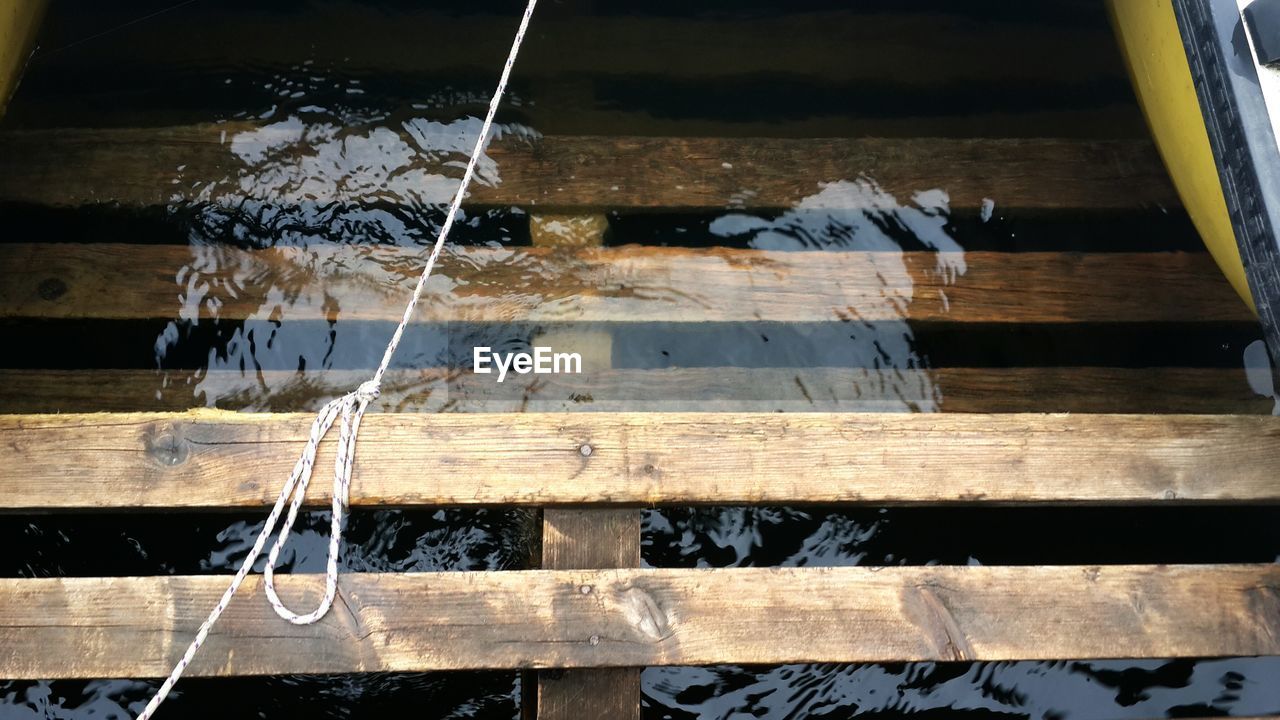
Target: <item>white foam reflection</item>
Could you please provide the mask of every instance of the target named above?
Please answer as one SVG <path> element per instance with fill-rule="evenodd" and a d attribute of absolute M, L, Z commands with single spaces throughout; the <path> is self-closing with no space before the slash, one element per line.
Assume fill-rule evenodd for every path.
<path fill-rule="evenodd" d="M 299 376 L 275 376 L 258 371 L 277 354 L 278 367 L 318 370 L 344 346 L 386 343 L 381 329 L 344 325 L 340 336 L 334 324 L 343 306 L 378 306 L 403 302 L 406 280 L 421 269 L 401 262 L 379 264 L 377 258 L 328 252 L 334 244 L 417 246 L 432 242 L 482 124 L 476 117 L 444 122 L 414 116 L 395 125 L 346 125 L 324 116 L 309 121 L 293 114 L 282 120 L 229 133 L 223 141 L 234 170 L 221 178 L 178 179 L 193 191 L 175 196 L 169 210 L 187 222 L 190 258 L 176 274 L 177 302 L 172 321 L 155 341 L 159 363 L 187 339 L 198 321 L 223 319 L 225 307 L 234 306 L 236 322 L 223 324 L 226 334 L 208 352 L 208 363 L 179 387 L 214 405 L 226 392 L 228 371 L 245 379 L 265 401 L 248 405 L 267 408 L 272 392 L 298 390 Z M 485 153 L 478 164 L 475 183 L 492 187 L 502 182 L 497 163 Z M 296 308 L 305 308 L 307 317 L 329 317 L 329 327 L 286 323 Z M 269 263 L 241 248 L 281 248 L 293 248 L 289 255 Z M 509 135 L 536 137 L 537 132 L 520 125 L 495 126 L 493 138 Z M 432 291 L 448 293 L 448 277 L 434 277 Z M 428 351 L 430 357 L 413 359 L 434 363 L 440 360 Z M 463 213 L 461 227 L 473 221 Z"/>
<path fill-rule="evenodd" d="M 846 308 L 839 318 L 857 329 L 848 333 L 855 342 L 844 345 L 845 359 L 840 365 L 851 370 L 832 387 L 800 388 L 807 396 L 897 399 L 899 410 L 936 411 L 942 394 L 925 369 L 927 365 L 914 348 L 914 335 L 908 321 L 911 303 L 918 298 L 904 251 L 904 241 L 934 254 L 935 270 L 944 285 L 953 283 L 968 270 L 963 249 L 946 229 L 950 213 L 948 193 L 939 189 L 917 192 L 906 205 L 866 177 L 821 184 L 820 190 L 776 218 L 746 213 L 729 213 L 712 222 L 710 231 L 726 239 L 746 240 L 753 249 L 788 251 L 824 250 L 864 252 L 872 265 L 880 285 L 841 295 L 838 303 Z M 876 409 L 889 409 L 884 402 Z"/>

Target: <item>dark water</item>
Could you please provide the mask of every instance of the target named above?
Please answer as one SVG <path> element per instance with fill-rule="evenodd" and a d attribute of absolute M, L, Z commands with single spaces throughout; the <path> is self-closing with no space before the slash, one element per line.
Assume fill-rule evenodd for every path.
<path fill-rule="evenodd" d="M 69 207 L 0 200 L 1 242 L 120 243 L 181 248 L 171 300 L 148 320 L 8 320 L 0 373 L 57 369 L 129 377 L 107 392 L 36 399 L 0 394 L 0 412 L 206 408 L 254 411 L 308 410 L 359 383 L 378 360 L 392 324 L 358 316 L 354 297 L 397 306 L 417 258 L 370 268 L 352 282 L 335 247 L 420 247 L 433 241 L 519 12 L 519 3 L 485 0 L 466 4 L 297 0 L 170 3 L 84 0 L 53 7 L 37 54 L 0 130 L 172 128 L 221 122 L 226 167 L 176 157 L 163 175 L 174 191 L 164 204 L 108 203 Z M 396 360 L 397 384 L 378 409 L 408 411 L 667 409 L 944 411 L 964 393 L 950 369 L 1194 369 L 1228 376 L 1211 411 L 1271 412 L 1271 389 L 1244 370 L 1266 368 L 1252 323 L 925 323 L 885 311 L 922 300 L 893 286 L 909 252 L 928 253 L 947 278 L 981 270 L 981 252 L 1203 252 L 1184 213 L 1177 207 L 1042 210 L 1013 207 L 952 208 L 948 187 L 894 195 L 871 177 L 814 177 L 809 191 L 786 207 L 757 207 L 747 186 L 711 209 L 590 207 L 609 220 L 605 244 L 796 251 L 871 251 L 886 285 L 840 298 L 858 321 L 688 323 L 424 322 L 413 326 Z M 499 116 L 502 136 L 613 135 L 708 137 L 1017 137 L 1140 138 L 1146 134 L 1098 2 L 1088 0 L 940 2 L 557 2 L 545 0 Z M 644 561 L 653 566 L 1272 562 L 1280 556 L 1280 515 L 1274 508 L 1147 510 L 672 508 L 645 512 Z M 1280 662 L 1248 659 L 680 668 L 651 668 L 643 673 L 645 713 L 650 718 L 961 717 L 1127 718 L 1280 712 Z M 1 571 L 9 577 L 228 573 L 241 562 L 262 518 L 213 514 L 0 516 Z M 170 717 L 517 717 L 521 678 L 507 673 L 184 680 L 164 710 Z M 342 561 L 348 571 L 500 570 L 528 567 L 538 519 L 527 512 L 491 509 L 355 512 L 348 525 Z M 719 382 L 696 394 L 677 383 L 626 387 L 590 365 L 583 388 L 537 393 L 527 381 L 502 394 L 464 381 L 473 345 L 519 350 L 558 333 L 584 346 L 608 340 L 592 357 L 615 371 L 713 372 Z M 0 682 L 0 718 L 117 718 L 139 710 L 156 682 L 124 680 Z M 469 207 L 452 238 L 455 247 L 504 249 L 533 243 L 528 206 Z M 313 512 L 301 520 L 282 562 L 289 571 L 321 570 L 328 515 Z M 1115 403 L 1131 412 L 1177 410 L 1177 386 L 1120 385 Z M 300 260 L 268 271 L 242 265 L 228 249 L 297 248 Z M 1054 386 L 1027 393 L 1036 410 L 1058 410 L 1087 387 Z M 548 267 L 531 266 L 511 293 L 537 306 Z M 502 187 L 504 165 L 490 156 L 480 166 L 479 184 Z M 247 296 L 259 304 L 244 317 L 223 310 Z M 657 297 L 697 288 L 655 287 Z M 442 267 L 468 262 L 453 250 Z"/>

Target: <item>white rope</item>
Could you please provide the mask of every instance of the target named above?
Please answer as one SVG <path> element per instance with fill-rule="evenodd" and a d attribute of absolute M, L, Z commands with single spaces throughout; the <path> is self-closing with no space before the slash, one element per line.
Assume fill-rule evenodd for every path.
<path fill-rule="evenodd" d="M 426 284 L 459 211 L 492 128 L 494 119 L 537 2 L 529 0 L 519 26 L 475 145 L 442 227 L 401 319 L 372 378 L 353 391 L 326 404 L 312 425 L 308 442 L 285 484 L 252 548 L 221 598 L 197 631 L 196 636 L 172 671 L 136 719 L 149 720 L 184 672 L 256 562 L 288 502 L 288 512 L 270 551 L 264 574 L 265 590 L 270 604 L 279 616 L 295 624 L 312 624 L 325 617 L 337 594 L 338 560 L 343 512 L 347 505 L 356 440 L 361 420 L 370 402 L 378 397 L 381 381 L 413 315 Z M 316 609 L 306 614 L 296 614 L 281 602 L 274 585 L 274 569 L 304 500 L 319 444 L 340 417 L 340 426 L 332 498 L 332 517 L 324 596 Z"/>

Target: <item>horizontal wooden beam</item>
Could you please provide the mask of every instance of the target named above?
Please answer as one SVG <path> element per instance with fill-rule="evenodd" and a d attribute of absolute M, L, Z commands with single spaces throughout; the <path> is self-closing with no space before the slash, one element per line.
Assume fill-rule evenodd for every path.
<path fill-rule="evenodd" d="M 585 322 L 926 321 L 1023 323 L 1072 322 L 1254 321 L 1206 253 L 1016 253 L 972 252 L 951 258 L 931 252 L 704 250 L 630 245 L 617 248 L 454 248 L 444 257 L 428 285 L 416 319 L 422 321 Z M 95 244 L 0 244 L 0 317 L 126 319 L 144 318 L 397 321 L 427 253 L 419 248 L 336 245 L 245 250 L 222 246 Z"/>
<path fill-rule="evenodd" d="M 892 567 L 518 571 L 344 575 L 335 608 L 316 626 L 294 626 L 277 618 L 262 598 L 260 576 L 250 577 L 187 672 L 192 676 L 671 665 L 1200 657 L 1280 655 L 1280 565 L 1201 566 Z M 188 577 L 0 579 L 0 677 L 23 679 L 149 677 L 166 675 L 225 587 L 225 576 Z M 319 576 L 286 576 L 279 580 L 285 599 L 303 605 L 313 602 L 324 584 Z"/>
<path fill-rule="evenodd" d="M 792 207 L 822 191 L 823 184 L 843 180 L 861 184 L 844 192 L 826 191 L 819 204 L 825 209 L 892 210 L 895 203 L 911 208 L 916 192 L 942 189 L 952 209 L 979 208 L 988 198 L 998 208 L 1134 208 L 1152 205 L 1178 206 L 1179 202 L 1155 150 L 1148 141 L 1095 141 L 1058 139 L 834 138 L 805 139 L 548 136 L 538 138 L 510 135 L 495 141 L 488 149 L 497 183 L 472 185 L 470 204 L 532 208 L 663 208 Z M 0 201 L 56 206 L 115 204 L 138 207 L 213 201 L 238 207 L 245 198 L 273 205 L 385 202 L 448 203 L 456 186 L 454 181 L 414 183 L 408 199 L 375 175 L 371 189 L 362 195 L 357 184 L 305 180 L 306 158 L 321 153 L 319 140 L 302 141 L 299 124 L 258 125 L 233 123 L 154 128 L 32 130 L 0 132 Z M 404 166 L 392 168 L 399 177 L 414 169 L 440 174 L 442 165 L 413 157 L 416 150 L 406 144 Z M 448 155 L 443 150 L 423 149 L 423 154 Z M 353 167 L 347 172 L 368 174 L 369 170 Z"/>
<path fill-rule="evenodd" d="M 1174 502 L 1279 503 L 1280 418 L 1268 416 L 679 413 L 527 414 L 371 414 L 362 425 L 351 496 L 352 504 L 371 506 L 758 503 L 841 503 L 916 504 L 965 503 L 1152 504 Z M 15 470 L 0 475 L 0 508 L 15 510 L 90 508 L 253 507 L 271 503 L 306 441 L 312 416 L 195 411 L 183 414 L 0 415 L 0 465 Z M 332 442 L 323 447 L 317 468 L 332 468 Z M 327 503 L 323 481 L 313 483 L 311 503 Z"/>
<path fill-rule="evenodd" d="M 704 367 L 694 368 L 598 370 L 578 375 L 509 376 L 501 385 L 493 377 L 442 368 L 389 371 L 373 408 L 385 412 L 661 412 L 886 411 L 1271 414 L 1275 401 L 1251 390 L 1244 368 L 999 367 L 995 368 L 943 367 L 929 369 Z M 14 414 L 70 412 L 172 412 L 207 407 L 264 412 L 313 411 L 367 379 L 373 370 L 239 371 L 226 370 L 0 369 L 0 412 Z"/>

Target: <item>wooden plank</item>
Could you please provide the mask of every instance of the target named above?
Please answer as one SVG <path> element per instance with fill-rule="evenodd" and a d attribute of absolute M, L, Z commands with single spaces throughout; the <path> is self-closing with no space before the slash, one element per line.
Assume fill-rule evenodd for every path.
<path fill-rule="evenodd" d="M 1124 504 L 1280 502 L 1275 470 L 1280 460 L 1280 418 L 1265 416 L 1020 415 L 758 413 L 368 415 L 363 423 L 350 498 L 354 505 L 480 505 L 856 503 L 885 504 L 1005 503 Z M 304 445 L 313 416 L 193 412 L 181 414 L 0 415 L 0 466 L 22 470 L 0 475 L 0 508 L 15 510 L 84 508 L 253 507 L 271 503 Z M 327 503 L 325 482 L 316 482 L 309 499 L 314 505 Z M 317 468 L 332 467 L 331 442 L 321 450 Z"/>
<path fill-rule="evenodd" d="M 641 513 L 634 509 L 588 508 L 547 508 L 543 511 L 541 567 L 554 570 L 615 568 L 635 568 L 640 566 Z M 640 720 L 640 667 L 545 671 L 526 678 L 535 685 L 534 717 L 540 720 L 568 720 L 582 717 Z M 558 216 L 532 215 L 530 219 L 531 240 L 535 246 L 562 247 L 602 246 L 609 219 L 604 216 Z M 533 344 L 551 347 L 573 347 L 583 354 L 584 371 L 610 369 L 612 362 L 612 337 L 607 330 L 572 327 L 566 331 L 539 334 Z M 585 457 L 590 455 L 592 448 L 585 444 L 579 451 Z M 561 13 L 573 9 L 562 6 Z"/>
<path fill-rule="evenodd" d="M 542 568 L 552 570 L 619 568 L 635 568 L 640 566 L 640 511 L 633 509 L 548 508 L 544 511 L 542 555 Z M 640 720 L 640 668 L 615 668 L 544 671 L 537 674 L 537 717 L 541 720 L 560 720 L 568 718 L 605 718 Z"/>
<path fill-rule="evenodd" d="M 1271 414 L 1275 401 L 1250 389 L 1244 368 L 1192 368 L 1030 367 L 998 368 L 939 367 L 930 369 L 705 367 L 695 368 L 601 370 L 577 375 L 510 377 L 503 383 L 459 369 L 435 368 L 389 371 L 373 409 L 384 412 L 775 412 L 881 412 L 890 411 L 1253 414 Z M 209 407 L 240 411 L 271 412 L 311 412 L 366 380 L 371 370 L 253 371 L 86 369 L 82 370 L 0 369 L 0 413 L 19 414 L 78 412 L 170 412 Z"/>
<path fill-rule="evenodd" d="M 809 251 L 801 252 L 632 246 L 616 248 L 454 248 L 446 254 L 429 283 L 417 319 L 421 321 L 586 322 L 927 321 L 1022 323 L 1075 322 L 1255 322 L 1206 253 L 965 253 L 959 266 L 932 252 Z M 281 247 L 249 251 L 222 246 L 87 244 L 0 244 L 0 317 L 126 319 L 142 318 L 399 321 L 405 296 L 420 272 L 424 250 L 378 246 Z"/>
<path fill-rule="evenodd" d="M 589 569 L 634 568 L 640 566 L 640 513 L 634 510 L 608 510 L 588 508 L 557 508 L 544 513 L 542 565 L 546 569 L 566 570 Z"/>
<path fill-rule="evenodd" d="M 296 626 L 280 621 L 261 598 L 260 577 L 247 581 L 187 673 L 192 676 L 435 670 L 612 667 L 673 665 L 1199 657 L 1280 655 L 1280 564 L 1256 565 L 993 567 L 886 567 L 523 571 L 343 575 L 336 609 L 315 626 Z M 0 677 L 21 679 L 145 677 L 165 675 L 226 585 L 225 576 L 186 577 L 0 579 Z M 323 589 L 320 576 L 286 576 L 279 580 L 284 597 L 303 604 Z"/>
<path fill-rule="evenodd" d="M 536 208 L 665 208 L 790 207 L 820 192 L 823 182 L 874 180 L 839 200 L 824 194 L 823 207 L 866 209 L 896 202 L 909 207 L 916 192 L 940 189 L 948 193 L 950 208 L 978 208 L 989 198 L 1002 208 L 1135 208 L 1157 204 L 1175 207 L 1180 204 L 1154 149 L 1147 140 L 1098 141 L 1047 139 L 849 138 L 802 139 L 545 136 L 508 135 L 495 141 L 488 150 L 498 182 L 472 186 L 471 205 Z M 210 201 L 236 205 L 245 200 L 280 204 L 393 201 L 411 190 L 379 180 L 364 191 L 359 183 L 302 181 L 298 170 L 330 140 L 303 139 L 297 122 L 262 126 L 232 123 L 156 128 L 30 130 L 0 132 L 0 201 L 56 206 L 110 204 L 151 206 Z M 441 163 L 415 157 L 418 152 L 408 143 L 395 174 L 407 177 L 411 168 L 434 174 L 441 181 L 413 183 L 414 203 L 448 203 L 456 181 L 440 179 Z"/>

